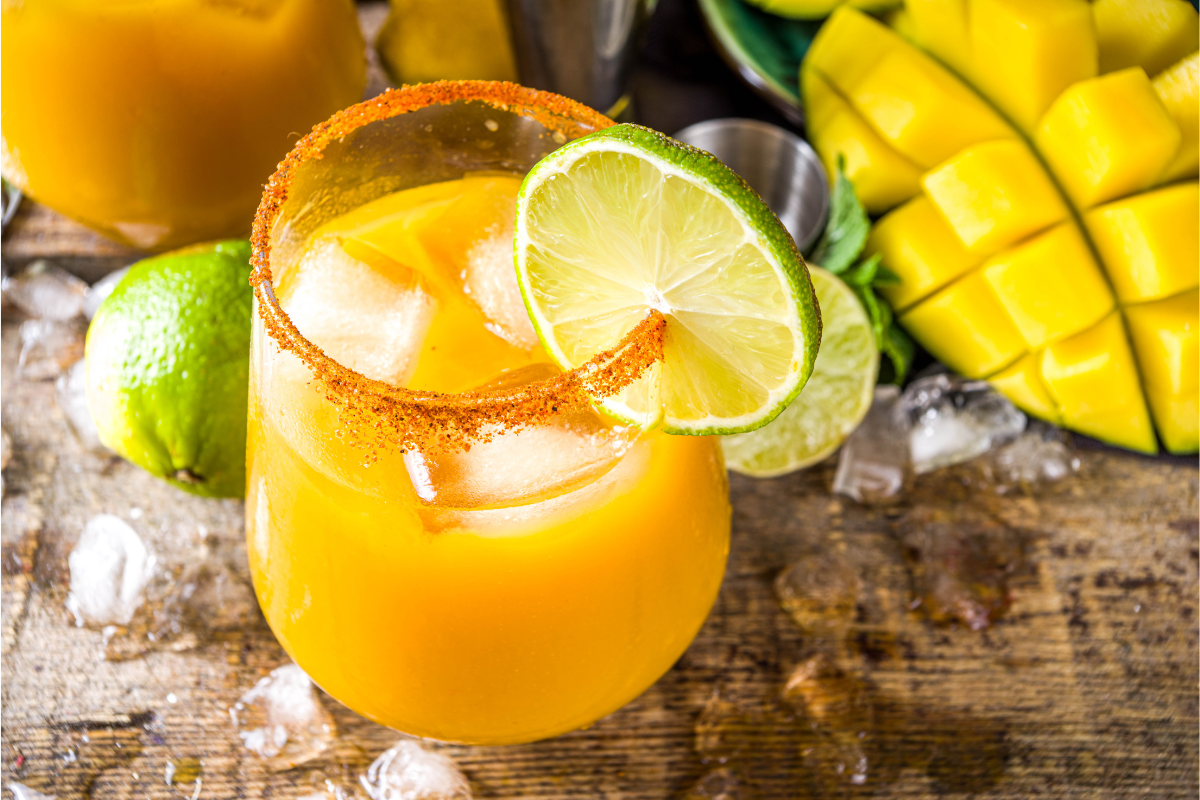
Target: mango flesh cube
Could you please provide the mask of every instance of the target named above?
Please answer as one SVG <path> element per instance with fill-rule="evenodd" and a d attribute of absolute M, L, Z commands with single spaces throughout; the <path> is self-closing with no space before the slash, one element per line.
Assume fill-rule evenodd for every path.
<path fill-rule="evenodd" d="M 972 146 L 925 175 L 921 182 L 925 192 L 970 252 L 978 256 L 990 255 L 1032 234 L 1067 218 L 1068 211 L 1060 195 L 1040 164 L 1024 143 L 1016 140 L 1000 140 Z"/>
<path fill-rule="evenodd" d="M 901 324 L 926 346 L 933 355 L 953 370 L 969 378 L 983 378 L 1009 365 L 1025 352 L 1025 342 L 979 272 L 970 274 L 910 309 L 899 317 Z"/>
<path fill-rule="evenodd" d="M 859 113 L 898 151 L 919 166 L 928 169 L 946 160 L 967 146 L 978 142 L 1015 136 L 1015 132 L 971 90 L 942 66 L 910 45 L 905 44 L 888 52 L 852 87 L 847 90 L 847 98 Z"/>
<path fill-rule="evenodd" d="M 1123 447 L 1149 453 L 1157 452 L 1157 445 L 1139 380 L 1139 376 L 1119 313 L 1114 312 L 1096 326 L 1047 347 L 1042 354 L 1042 377 L 1060 410 L 1064 424 L 1083 433 Z"/>
<path fill-rule="evenodd" d="M 1114 309 L 1114 299 L 1077 225 L 1071 220 L 989 259 L 984 265 L 983 274 L 1030 348 L 1035 349 L 1050 342 L 1076 333 L 1094 324 Z"/>
<path fill-rule="evenodd" d="M 1099 51 L 1099 65 L 1101 74 L 1139 65 L 1150 75 L 1156 74 L 1200 46 L 1200 33 L 1196 10 L 1185 0 L 1095 0 L 1093 8 Z"/>
<path fill-rule="evenodd" d="M 810 139 L 821 157 L 831 181 L 836 177 L 837 154 L 844 155 L 846 176 L 853 184 L 860 200 L 870 214 L 880 214 L 920 192 L 920 170 L 883 141 L 859 115 L 837 94 L 821 75 L 807 68 L 802 71 L 802 82 L 806 107 L 810 121 Z"/>
<path fill-rule="evenodd" d="M 1097 47 L 1091 9 L 1086 0 L 971 0 L 968 13 L 973 64 L 970 74 L 975 84 L 1022 130 L 1032 131 L 1048 107 L 1069 85 L 1097 75 Z"/>
<path fill-rule="evenodd" d="M 1190 181 L 1141 194 L 1094 209 L 1083 216 L 1086 226 L 1119 300 L 1123 303 L 1132 303 L 1165 297 L 1198 286 L 1200 278 L 1200 183 Z"/>
<path fill-rule="evenodd" d="M 864 252 L 870 254 L 879 253 L 882 257 L 882 264 L 897 274 L 901 282 L 897 285 L 881 286 L 880 290 L 897 311 L 901 311 L 960 276 L 977 264 L 979 259 L 966 250 L 961 241 L 925 195 L 921 194 L 881 218 L 873 228 Z"/>
<path fill-rule="evenodd" d="M 1159 99 L 1144 71 L 1136 67 L 1081 82 L 1069 88 L 1056 100 L 1040 123 L 1034 137 L 1038 148 L 1076 206 L 1085 209 L 1142 190 L 1153 184 L 1174 156 L 1180 144 L 1180 130 Z"/>
<path fill-rule="evenodd" d="M 905 48 L 917 52 L 915 48 L 874 19 L 842 4 L 824 23 L 804 58 L 804 69 L 814 69 L 821 73 L 841 95 L 848 96 L 877 63 L 896 49 Z"/>
<path fill-rule="evenodd" d="M 1040 355 L 1030 353 L 1011 366 L 990 378 L 989 382 L 999 391 L 1025 412 L 1034 416 L 1061 425 L 1059 412 L 1041 378 L 1040 367 L 1041 360 Z"/>
<path fill-rule="evenodd" d="M 1200 445 L 1200 378 L 1200 291 L 1192 290 L 1167 299 L 1126 308 L 1126 317 L 1154 420 L 1166 448 L 1173 453 L 1194 452 Z"/>
<path fill-rule="evenodd" d="M 905 10 L 908 14 L 914 41 L 948 65 L 960 75 L 970 79 L 971 53 L 968 24 L 967 0 L 905 0 Z"/>
<path fill-rule="evenodd" d="M 1180 129 L 1181 141 L 1175 155 L 1158 180 L 1163 183 L 1187 177 L 1196 177 L 1200 169 L 1200 52 L 1195 52 L 1153 78 L 1153 86 L 1160 99 Z"/>

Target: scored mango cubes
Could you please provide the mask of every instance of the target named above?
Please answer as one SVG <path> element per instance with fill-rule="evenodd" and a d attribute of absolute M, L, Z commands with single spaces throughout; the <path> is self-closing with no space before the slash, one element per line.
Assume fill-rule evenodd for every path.
<path fill-rule="evenodd" d="M 1083 209 L 1144 189 L 1152 185 L 1171 161 L 1180 145 L 1181 133 L 1141 68 L 1133 68 L 1081 82 L 1071 87 L 1056 100 L 1039 124 L 1034 136 L 1036 145 L 1076 206 Z"/>
<path fill-rule="evenodd" d="M 1173 453 L 1197 450 L 1198 295 L 1200 280 L 1200 58 L 1196 11 L 1182 0 L 910 0 L 890 18 L 904 38 L 850 8 L 839 10 L 819 33 L 800 77 L 824 91 L 804 91 L 811 135 L 827 164 L 825 120 L 834 107 L 866 135 L 842 121 L 836 146 L 843 151 L 868 150 L 872 166 L 894 161 L 908 166 L 884 202 L 868 208 L 877 218 L 867 246 L 901 281 L 882 289 L 904 327 L 935 356 L 964 376 L 987 379 L 1026 412 L 1124 447 L 1153 453 L 1160 442 Z M 1003 129 L 978 111 L 979 93 L 1002 114 Z M 888 185 L 884 171 L 861 169 L 868 186 Z M 926 59 L 921 50 L 936 56 L 948 69 Z"/>
<path fill-rule="evenodd" d="M 1200 424 L 1200 406 L 1198 402 L 1200 359 L 1200 327 L 1196 324 L 1200 306 L 1200 291 L 1194 289 L 1167 299 L 1128 307 L 1125 313 L 1153 417 L 1167 449 L 1178 454 L 1197 450 Z"/>
<path fill-rule="evenodd" d="M 1056 189 L 1027 146 L 1018 140 L 986 141 L 967 148 L 940 166 L 927 173 L 922 180 L 924 191 L 971 253 L 986 256 L 1067 218 L 1069 213 Z"/>

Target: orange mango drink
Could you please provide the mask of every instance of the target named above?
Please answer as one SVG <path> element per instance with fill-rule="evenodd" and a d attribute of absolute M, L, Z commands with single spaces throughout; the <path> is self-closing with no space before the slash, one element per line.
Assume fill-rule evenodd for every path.
<path fill-rule="evenodd" d="M 365 85 L 365 54 L 353 3 L 347 0 L 21 0 L 4 3 L 0 31 L 0 137 L 3 174 L 36 199 L 113 238 L 142 249 L 163 250 L 192 242 L 245 234 L 267 178 L 294 139 L 338 109 L 360 99 Z"/>
<path fill-rule="evenodd" d="M 499 102 L 483 103 L 459 86 L 448 100 L 416 88 L 394 93 L 393 108 L 365 104 L 319 132 L 321 159 L 301 145 L 272 181 L 256 227 L 257 293 L 252 355 L 248 447 L 247 540 L 254 583 L 265 617 L 287 652 L 324 690 L 364 716 L 414 735 L 488 745 L 532 741 L 587 725 L 639 695 L 671 666 L 699 630 L 718 592 L 729 547 L 730 510 L 724 465 L 715 438 L 646 432 L 604 416 L 588 406 L 550 410 L 524 427 L 489 422 L 468 450 L 433 439 L 389 448 L 370 438 L 388 425 L 358 401 L 363 393 L 437 403 L 444 393 L 473 390 L 518 392 L 563 378 L 542 349 L 521 300 L 513 267 L 514 210 L 521 172 L 564 140 L 611 123 L 562 99 L 506 85 Z M 390 154 L 372 159 L 371 147 Z"/>

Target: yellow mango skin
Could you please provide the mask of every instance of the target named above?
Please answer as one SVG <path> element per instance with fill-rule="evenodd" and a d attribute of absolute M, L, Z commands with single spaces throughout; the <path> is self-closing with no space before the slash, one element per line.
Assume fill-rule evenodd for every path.
<path fill-rule="evenodd" d="M 881 286 L 880 290 L 897 311 L 902 311 L 966 272 L 979 263 L 979 258 L 971 254 L 926 196 L 922 193 L 880 219 L 873 228 L 865 249 L 866 254 L 880 253 L 884 266 L 896 273 L 900 280 L 899 285 Z"/>
<path fill-rule="evenodd" d="M 1039 150 L 1075 205 L 1082 210 L 1144 189 L 1152 185 L 1172 160 L 1180 144 L 1180 131 L 1140 67 L 1132 68 L 1075 84 L 1056 100 L 1038 126 L 1034 139 Z"/>
<path fill-rule="evenodd" d="M 1142 194 L 1096 208 L 1084 215 L 1085 224 L 1120 302 L 1133 303 L 1166 297 L 1197 286 L 1200 280 L 1200 182 L 1189 181 Z"/>
<path fill-rule="evenodd" d="M 1043 379 L 1061 413 L 1064 424 L 1083 433 L 1126 448 L 1147 453 L 1157 453 L 1157 443 L 1139 380 L 1139 376 L 1119 313 L 1115 312 L 1098 324 L 1074 336 L 1051 345 L 1043 351 L 1041 369 Z"/>
<path fill-rule="evenodd" d="M 995 388 L 1006 396 L 1017 406 L 1030 415 L 1061 425 L 1061 415 L 1041 378 L 1040 366 L 1041 360 L 1040 354 L 1030 354 L 1025 356 L 1012 365 L 993 376 L 989 381 Z"/>
<path fill-rule="evenodd" d="M 880 214 L 909 199 L 920 191 L 921 170 L 886 144 L 856 112 L 833 89 L 815 70 L 805 68 L 801 74 L 801 84 L 810 126 L 810 140 L 821 157 L 831 182 L 835 179 L 838 153 L 844 155 L 846 176 L 853 184 L 859 199 L 870 214 Z"/>
<path fill-rule="evenodd" d="M 1200 47 L 1200 32 L 1196 10 L 1185 0 L 1095 0 L 1092 5 L 1099 48 L 1099 63 L 1101 74 L 1139 65 L 1150 75 L 1154 75 Z"/>
<path fill-rule="evenodd" d="M 972 48 L 972 66 L 968 73 L 973 83 L 1022 130 L 1031 131 L 1047 109 L 1067 86 L 1097 75 L 1097 45 L 1091 10 L 1086 0 L 970 0 L 968 15 Z"/>
<path fill-rule="evenodd" d="M 1152 83 L 1157 94 L 1181 131 L 1181 143 L 1174 157 L 1159 177 L 1159 182 L 1164 183 L 1188 177 L 1196 177 L 1200 171 L 1200 52 L 1194 52 L 1154 78 Z"/>
<path fill-rule="evenodd" d="M 969 378 L 984 378 L 1011 364 L 1025 352 L 1025 342 L 980 272 L 974 272 L 913 307 L 899 317 L 901 324 L 927 347 L 928 351 L 953 370 Z"/>
<path fill-rule="evenodd" d="M 1113 296 L 1075 221 L 1068 221 L 988 260 L 983 267 L 984 276 L 1031 350 L 1079 332 L 1094 324 L 1111 312 L 1115 305 Z"/>
<path fill-rule="evenodd" d="M 978 144 L 968 148 L 924 176 L 922 183 L 925 192 L 971 253 L 980 256 L 988 256 L 1068 217 L 1067 207 L 1041 165 L 1023 142 L 1016 140 L 1001 140 Z"/>
<path fill-rule="evenodd" d="M 1169 298 L 1126 308 L 1126 317 L 1155 424 L 1167 450 L 1173 453 L 1195 452 L 1200 446 L 1200 376 L 1200 290 L 1195 289 Z"/>

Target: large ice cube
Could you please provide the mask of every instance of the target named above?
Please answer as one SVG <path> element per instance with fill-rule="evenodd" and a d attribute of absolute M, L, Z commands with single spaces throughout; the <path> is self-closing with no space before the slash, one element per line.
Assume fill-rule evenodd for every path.
<path fill-rule="evenodd" d="M 3 295 L 5 303 L 10 303 L 34 319 L 65 321 L 81 315 L 90 289 L 85 282 L 68 272 L 43 260 L 39 260 L 32 263 L 20 272 L 3 280 Z"/>
<path fill-rule="evenodd" d="M 401 740 L 372 763 L 366 774 L 360 777 L 360 783 L 372 800 L 470 800 L 472 795 L 469 783 L 455 763 L 446 755 L 426 749 L 418 741 L 406 738 Z"/>
<path fill-rule="evenodd" d="M 56 400 L 72 431 L 83 446 L 89 451 L 98 455 L 111 455 L 112 451 L 104 445 L 100 439 L 97 427 L 90 415 L 86 400 L 86 359 L 77 362 L 56 379 Z"/>
<path fill-rule="evenodd" d="M 1015 439 L 1025 429 L 1026 417 L 1010 401 L 983 381 L 971 381 L 944 373 L 917 379 L 905 391 L 900 402 L 912 422 L 910 445 L 912 464 L 918 474 L 964 462 L 983 454 L 993 447 Z"/>
<path fill-rule="evenodd" d="M 281 305 L 301 333 L 336 361 L 369 377 L 395 385 L 403 385 L 413 372 L 422 343 L 434 316 L 437 303 L 413 281 L 406 283 L 398 282 L 347 254 L 336 240 L 331 239 L 313 245 L 283 281 L 280 293 Z"/>
<path fill-rule="evenodd" d="M 21 348 L 18 361 L 17 376 L 24 380 L 48 380 L 56 378 L 73 364 L 83 358 L 86 328 L 77 320 L 31 319 L 23 322 L 19 329 Z"/>
<path fill-rule="evenodd" d="M 77 626 L 92 625 L 128 624 L 143 601 L 143 591 L 153 575 L 156 559 L 148 550 L 136 532 L 120 518 L 109 514 L 100 514 L 89 520 L 80 539 L 68 558 L 71 577 L 67 607 L 75 614 Z"/>
<path fill-rule="evenodd" d="M 508 226 L 475 243 L 467 253 L 467 266 L 462 277 L 465 292 L 480 309 L 488 320 L 488 329 L 515 345 L 528 349 L 538 346 L 538 339 L 530 320 L 521 295 L 514 266 L 512 226 Z"/>
<path fill-rule="evenodd" d="M 445 508 L 474 509 L 500 508 L 551 499 L 595 481 L 613 468 L 636 441 L 638 429 L 611 424 L 594 411 L 554 417 L 545 424 L 525 429 L 497 432 L 490 441 L 474 443 L 467 451 L 408 451 L 403 458 L 418 495 L 425 503 Z M 489 388 L 517 385 L 549 374 L 546 365 L 536 365 L 507 374 L 503 380 L 492 382 Z"/>
<path fill-rule="evenodd" d="M 841 447 L 832 491 L 863 503 L 883 503 L 893 501 L 900 495 L 910 475 L 909 450 L 910 429 L 907 416 L 897 413 L 896 405 L 900 396 L 898 387 L 888 385 L 876 387 L 873 404 L 866 417 Z"/>
<path fill-rule="evenodd" d="M 337 733 L 332 716 L 324 707 L 311 680 L 296 664 L 288 664 L 273 671 L 245 693 L 230 711 L 231 717 L 245 746 L 277 770 L 288 769 L 317 757 L 330 747 Z"/>

